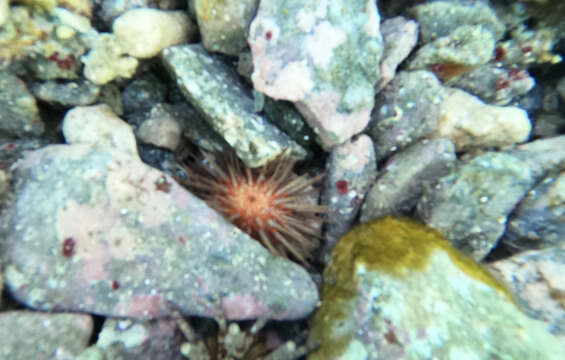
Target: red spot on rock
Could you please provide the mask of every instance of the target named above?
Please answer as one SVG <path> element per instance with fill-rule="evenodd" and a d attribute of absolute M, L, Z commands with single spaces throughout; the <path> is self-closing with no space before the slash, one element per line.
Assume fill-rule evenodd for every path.
<path fill-rule="evenodd" d="M 522 47 L 522 52 L 524 53 L 528 53 L 533 51 L 533 47 L 531 46 L 527 46 L 523 48 Z"/>
<path fill-rule="evenodd" d="M 504 77 L 499 77 L 496 82 L 495 87 L 496 90 L 498 91 L 509 87 L 510 85 L 510 80 Z"/>
<path fill-rule="evenodd" d="M 112 283 L 112 289 L 114 290 L 118 290 L 120 288 L 120 284 L 115 280 L 113 280 Z"/>
<path fill-rule="evenodd" d="M 62 58 L 60 57 L 58 52 L 54 52 L 53 54 L 48 57 L 48 61 L 55 62 L 59 68 L 67 70 L 71 69 L 75 64 L 76 60 L 75 55 L 71 54 L 66 57 Z"/>
<path fill-rule="evenodd" d="M 68 237 L 63 241 L 62 248 L 62 252 L 63 256 L 68 257 L 72 257 L 70 256 L 74 255 L 74 251 L 76 243 L 74 239 L 72 237 Z"/>
<path fill-rule="evenodd" d="M 181 236 L 179 236 L 178 239 L 179 242 L 184 245 L 186 242 L 186 240 Z"/>
<path fill-rule="evenodd" d="M 15 149 L 15 145 L 13 143 L 9 143 L 8 145 L 7 143 L 6 149 L 10 151 L 14 150 Z"/>
<path fill-rule="evenodd" d="M 60 59 L 58 59 L 58 54 L 59 56 L 58 52 L 54 52 L 53 54 L 48 57 L 48 60 L 52 62 L 56 62 Z"/>
<path fill-rule="evenodd" d="M 161 177 L 154 182 L 156 190 L 168 193 L 170 192 L 171 184 L 172 183 L 168 182 L 165 176 L 163 176 Z"/>
<path fill-rule="evenodd" d="M 271 40 L 272 36 L 272 30 L 271 32 L 270 30 L 266 32 L 265 36 L 268 41 Z"/>
<path fill-rule="evenodd" d="M 495 60 L 498 61 L 502 61 L 506 52 L 505 51 L 503 47 L 500 46 L 495 49 Z"/>
<path fill-rule="evenodd" d="M 343 180 L 340 180 L 335 183 L 336 187 L 339 194 L 342 195 L 346 194 L 348 190 L 348 185 L 347 181 Z"/>

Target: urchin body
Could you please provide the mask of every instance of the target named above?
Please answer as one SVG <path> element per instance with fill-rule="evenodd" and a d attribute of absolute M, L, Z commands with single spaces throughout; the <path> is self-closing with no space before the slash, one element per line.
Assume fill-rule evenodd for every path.
<path fill-rule="evenodd" d="M 261 243 L 272 252 L 285 257 L 290 255 L 303 263 L 317 246 L 320 225 L 324 221 L 318 214 L 327 212 L 327 207 L 313 204 L 307 200 L 315 189 L 311 186 L 318 181 L 323 175 L 312 178 L 295 175 L 292 170 L 296 161 L 284 156 L 280 156 L 261 168 L 251 170 L 231 151 L 228 155 L 218 155 L 214 158 L 210 155 L 204 153 L 204 162 L 197 161 L 186 167 L 190 179 L 183 183 L 229 220 Z"/>

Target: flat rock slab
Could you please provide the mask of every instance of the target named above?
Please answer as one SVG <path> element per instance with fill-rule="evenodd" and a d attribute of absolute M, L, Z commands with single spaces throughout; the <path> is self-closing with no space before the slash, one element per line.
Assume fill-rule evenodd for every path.
<path fill-rule="evenodd" d="M 297 265 L 267 252 L 261 245 L 233 226 L 204 203 L 179 186 L 172 178 L 142 163 L 138 159 L 121 152 L 103 150 L 90 144 L 50 146 L 27 154 L 15 171 L 15 198 L 3 215 L 4 240 L 2 250 L 6 284 L 16 299 L 35 309 L 88 312 L 108 316 L 149 318 L 167 315 L 172 304 L 186 314 L 211 317 L 222 311 L 230 319 L 247 319 L 261 317 L 280 319 L 292 319 L 304 317 L 314 309 L 318 300 L 317 290 L 306 271 Z"/>

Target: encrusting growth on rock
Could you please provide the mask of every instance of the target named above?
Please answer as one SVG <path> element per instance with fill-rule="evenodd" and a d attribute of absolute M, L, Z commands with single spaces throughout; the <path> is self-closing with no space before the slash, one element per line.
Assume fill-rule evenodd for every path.
<path fill-rule="evenodd" d="M 307 264 L 307 258 L 318 245 L 319 229 L 324 219 L 317 214 L 329 212 L 327 207 L 309 202 L 310 195 L 317 190 L 312 186 L 326 175 L 323 174 L 309 179 L 306 175 L 298 176 L 292 171 L 296 161 L 283 154 L 262 167 L 254 169 L 248 167 L 233 153 L 212 155 L 203 152 L 203 158 L 192 162 L 184 167 L 190 178 L 179 181 L 204 200 L 213 208 L 222 214 L 231 222 L 260 242 L 273 253 L 288 258 L 294 258 L 303 264 Z"/>

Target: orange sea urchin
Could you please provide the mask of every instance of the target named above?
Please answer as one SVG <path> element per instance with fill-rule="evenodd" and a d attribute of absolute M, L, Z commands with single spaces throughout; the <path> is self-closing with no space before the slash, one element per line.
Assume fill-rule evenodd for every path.
<path fill-rule="evenodd" d="M 328 207 L 309 203 L 309 195 L 316 190 L 311 186 L 320 180 L 324 174 L 311 178 L 295 175 L 292 170 L 296 161 L 286 156 L 280 156 L 261 168 L 251 169 L 238 159 L 235 153 L 231 152 L 227 155 L 218 155 L 214 156 L 204 153 L 204 159 L 185 166 L 190 179 L 181 182 L 191 190 L 202 198 L 213 208 L 224 215 L 227 219 L 261 243 L 273 253 L 286 257 L 290 255 L 303 264 L 318 244 L 317 240 L 320 226 L 323 220 L 318 214 L 328 212 Z"/>

